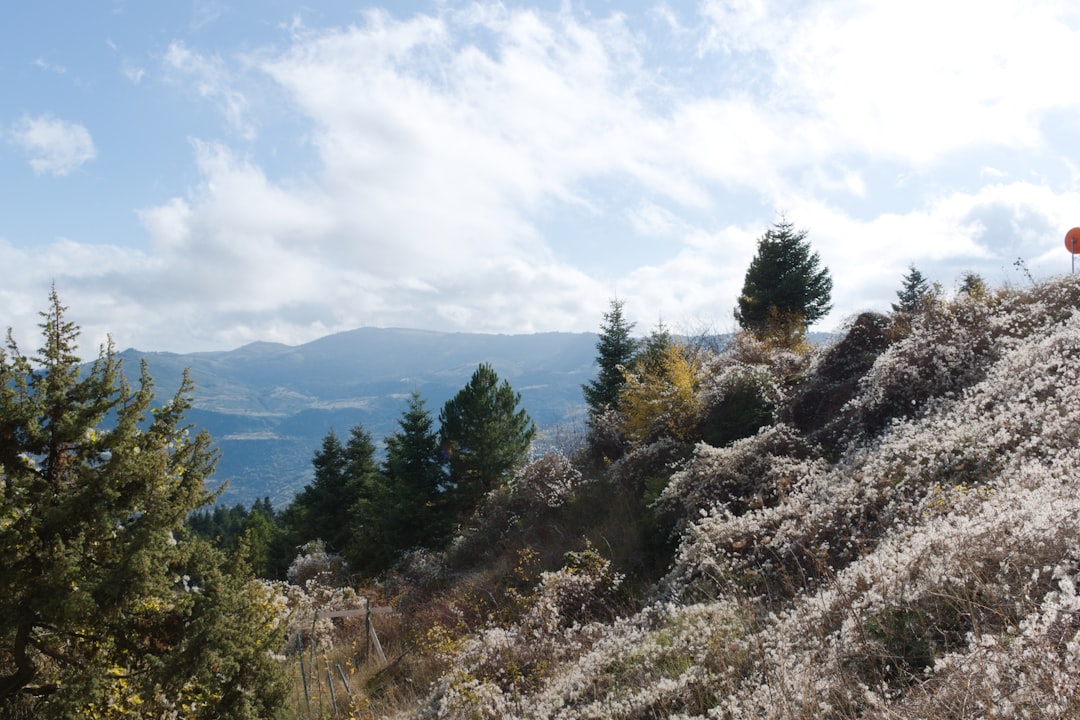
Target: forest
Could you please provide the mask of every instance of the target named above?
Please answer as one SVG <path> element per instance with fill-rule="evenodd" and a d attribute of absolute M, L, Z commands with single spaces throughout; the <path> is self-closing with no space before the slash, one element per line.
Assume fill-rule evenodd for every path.
<path fill-rule="evenodd" d="M 515 391 L 486 365 L 435 415 L 414 393 L 381 455 L 362 426 L 313 448 L 314 480 L 287 506 L 217 507 L 205 484 L 216 458 L 209 438 L 183 425 L 192 387 L 157 406 L 147 374 L 130 384 L 107 347 L 86 373 L 73 353 L 77 333 L 54 291 L 43 325 L 43 348 L 29 358 L 10 342 L 0 358 L 0 548 L 0 705 L 7 717 L 446 718 L 1072 718 L 1080 714 L 1080 523 L 1080 368 L 1080 280 L 1073 276 L 996 288 L 968 273 L 949 292 L 910 266 L 889 312 L 864 312 L 850 319 L 834 342 L 813 347 L 805 332 L 827 310 L 833 281 L 801 231 L 782 220 L 761 237 L 735 312 L 741 330 L 726 343 L 671 334 L 662 324 L 640 338 L 616 298 L 601 321 L 595 378 L 582 388 L 588 421 L 536 452 L 535 429 Z"/>

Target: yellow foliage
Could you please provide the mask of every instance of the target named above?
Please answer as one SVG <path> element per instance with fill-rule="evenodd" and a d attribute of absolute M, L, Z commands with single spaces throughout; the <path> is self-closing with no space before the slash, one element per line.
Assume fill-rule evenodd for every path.
<path fill-rule="evenodd" d="M 697 394 L 700 369 L 698 360 L 683 345 L 673 344 L 664 349 L 659 363 L 638 372 L 624 371 L 626 383 L 620 395 L 620 408 L 623 417 L 620 429 L 627 438 L 637 443 L 667 436 L 680 441 L 689 440 L 696 432 L 703 405 Z"/>
<path fill-rule="evenodd" d="M 808 352 L 809 346 L 806 340 L 807 327 L 805 319 L 801 314 L 789 311 L 782 311 L 774 307 L 769 310 L 768 317 L 763 327 L 757 330 L 756 335 L 768 351 L 787 350 L 799 353 Z"/>

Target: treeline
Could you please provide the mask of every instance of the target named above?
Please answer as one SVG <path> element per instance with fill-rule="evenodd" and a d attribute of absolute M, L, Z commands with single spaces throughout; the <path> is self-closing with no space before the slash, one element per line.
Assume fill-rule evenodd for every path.
<path fill-rule="evenodd" d="M 406 550 L 441 548 L 487 493 L 504 483 L 526 458 L 536 427 L 520 404 L 520 395 L 486 363 L 478 366 L 467 385 L 443 405 L 436 422 L 419 393 L 413 393 L 399 419 L 397 430 L 385 439 L 385 456 L 378 460 L 372 436 L 360 424 L 352 428 L 344 439 L 331 429 L 313 456 L 314 478 L 284 510 L 276 511 L 266 498 L 247 508 L 241 505 L 198 510 L 187 519 L 189 529 L 226 550 L 242 546 L 254 571 L 263 577 L 285 579 L 291 564 L 304 549 L 340 555 L 352 577 L 372 577 L 390 568 Z"/>

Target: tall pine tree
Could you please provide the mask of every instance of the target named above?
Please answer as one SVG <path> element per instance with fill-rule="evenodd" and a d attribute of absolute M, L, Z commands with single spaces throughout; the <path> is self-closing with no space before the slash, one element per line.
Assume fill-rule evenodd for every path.
<path fill-rule="evenodd" d="M 354 566 L 357 561 L 363 562 L 366 538 L 370 533 L 367 518 L 356 511 L 360 503 L 371 498 L 376 481 L 377 465 L 374 457 L 375 449 L 371 437 L 360 424 L 351 429 L 347 442 L 343 444 L 333 430 L 329 431 L 313 457 L 314 478 L 297 496 L 282 514 L 282 535 L 276 546 L 274 570 L 279 575 L 289 559 L 283 552 L 295 553 L 300 546 L 315 540 L 322 540 L 332 552 L 342 555 Z"/>
<path fill-rule="evenodd" d="M 434 421 L 419 394 L 414 392 L 398 422 L 399 428 L 385 439 L 386 453 L 374 491 L 369 499 L 362 500 L 358 508 L 372 534 L 368 555 L 368 572 L 373 574 L 388 568 L 406 551 L 419 548 L 435 549 L 443 545 L 448 538 L 454 520 L 446 487 L 448 479 L 444 469 L 439 439 L 434 429 Z"/>
<path fill-rule="evenodd" d="M 918 311 L 926 300 L 931 297 L 932 291 L 930 283 L 920 271 L 912 264 L 902 279 L 903 284 L 901 290 L 897 291 L 898 302 L 892 304 L 893 311 L 899 313 L 912 313 Z"/>
<path fill-rule="evenodd" d="M 626 321 L 623 312 L 623 300 L 611 299 L 609 311 L 604 314 L 604 322 L 596 345 L 598 373 L 597 378 L 582 386 L 584 398 L 589 408 L 590 416 L 595 417 L 603 413 L 606 409 L 616 407 L 621 392 L 625 384 L 623 369 L 629 366 L 634 357 L 638 345 L 631 335 L 634 324 Z"/>
<path fill-rule="evenodd" d="M 792 223 L 782 218 L 758 240 L 757 251 L 746 273 L 742 292 L 737 302 L 736 318 L 741 327 L 763 338 L 769 337 L 784 342 L 792 342 L 802 337 L 808 326 L 826 315 L 832 309 L 830 303 L 832 280 L 827 269 L 821 267 L 819 255 L 811 250 L 805 230 L 797 231 Z"/>
<path fill-rule="evenodd" d="M 477 368 L 468 384 L 445 404 L 440 414 L 440 442 L 447 455 L 451 481 L 459 512 L 469 513 L 488 492 L 506 482 L 514 469 L 523 463 L 535 433 L 535 426 L 524 409 L 518 409 L 521 394 L 514 392 L 507 380 L 501 382 L 491 365 L 484 363 Z"/>

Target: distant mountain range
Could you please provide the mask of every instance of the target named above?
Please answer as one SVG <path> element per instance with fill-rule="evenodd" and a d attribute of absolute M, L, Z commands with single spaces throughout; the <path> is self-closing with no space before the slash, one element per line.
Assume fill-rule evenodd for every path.
<path fill-rule="evenodd" d="M 311 479 L 311 458 L 331 428 L 344 439 L 352 427 L 361 423 L 377 443 L 395 430 L 409 394 L 417 390 L 436 419 L 443 404 L 466 384 L 479 363 L 487 362 L 521 394 L 523 406 L 541 431 L 582 419 L 585 410 L 580 386 L 595 377 L 596 333 L 547 333 L 523 335 L 497 335 L 433 332 L 402 329 L 365 328 L 333 335 L 300 346 L 255 342 L 232 351 L 184 354 L 127 350 L 121 353 L 128 376 L 135 376 L 141 360 L 146 360 L 161 403 L 174 394 L 186 368 L 195 384 L 194 407 L 186 415 L 191 424 L 210 433 L 222 454 L 214 480 L 228 483 L 221 502 L 249 504 L 264 495 L 281 508 Z"/>

